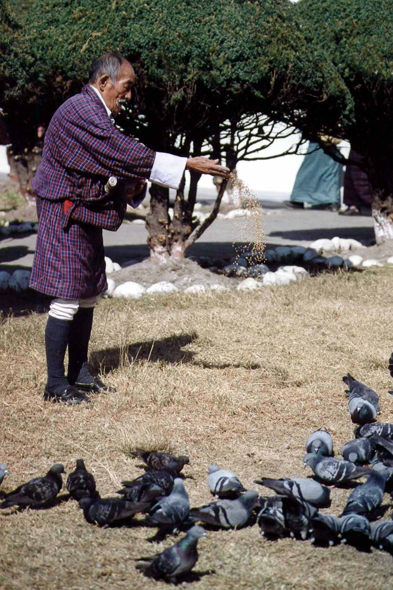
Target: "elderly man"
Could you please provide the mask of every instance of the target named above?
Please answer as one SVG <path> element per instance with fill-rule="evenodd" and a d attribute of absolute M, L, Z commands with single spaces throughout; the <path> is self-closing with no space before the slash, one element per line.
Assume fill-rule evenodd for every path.
<path fill-rule="evenodd" d="M 39 225 L 36 250 L 30 282 L 32 288 L 52 297 L 45 333 L 45 340 L 48 376 L 43 399 L 76 404 L 89 401 L 85 393 L 110 391 L 101 381 L 90 373 L 87 362 L 94 307 L 100 294 L 107 290 L 102 229 L 116 231 L 123 221 L 128 201 L 137 206 L 146 194 L 146 180 L 174 189 L 178 189 L 185 169 L 204 174 L 227 176 L 230 170 L 219 165 L 218 161 L 200 157 L 187 158 L 156 152 L 121 133 L 113 124 L 113 119 L 121 110 L 123 102 L 130 100 L 136 76 L 131 64 L 118 53 L 103 55 L 93 63 L 89 73 L 89 84 L 82 89 L 81 93 L 67 100 L 55 113 L 46 132 L 42 161 L 33 182 L 33 188 L 36 194 Z M 65 377 L 64 360 L 67 347 L 69 355 L 68 373 Z M 117 181 L 115 190 L 110 190 L 110 184 Z"/>

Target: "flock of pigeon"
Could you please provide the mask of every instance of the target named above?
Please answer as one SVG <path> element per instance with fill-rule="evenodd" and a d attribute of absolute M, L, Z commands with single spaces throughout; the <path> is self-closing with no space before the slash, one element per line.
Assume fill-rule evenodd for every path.
<path fill-rule="evenodd" d="M 219 500 L 196 508 L 190 508 L 189 498 L 180 473 L 189 460 L 186 456 L 177 457 L 158 451 L 146 451 L 137 448 L 133 454 L 144 461 L 145 473 L 133 480 L 122 482 L 123 488 L 117 492 L 119 497 L 100 498 L 93 475 L 87 471 L 83 460 L 79 459 L 73 472 L 69 474 L 66 485 L 69 495 L 78 502 L 87 522 L 102 527 L 125 523 L 138 513 L 144 513 L 146 525 L 158 527 L 161 533 L 187 531 L 185 537 L 158 555 L 139 558 L 136 567 L 149 577 L 173 582 L 191 571 L 198 559 L 197 545 L 199 538 L 206 536 L 205 528 L 194 523 L 200 522 L 210 527 L 237 528 L 257 523 L 266 538 L 275 539 L 288 536 L 305 540 L 309 538 L 315 544 L 329 546 L 339 542 L 365 548 L 375 547 L 393 553 L 393 520 L 380 520 L 369 524 L 377 517 L 385 492 L 393 491 L 393 424 L 375 423 L 379 409 L 378 394 L 348 374 L 343 380 L 347 384 L 348 406 L 352 421 L 356 424 L 355 439 L 345 444 L 341 450 L 342 460 L 334 457 L 332 436 L 325 430 L 319 430 L 311 434 L 306 443 L 306 454 L 303 460 L 304 466 L 312 468 L 313 478 L 274 479 L 262 478 L 254 482 L 274 490 L 277 495 L 261 496 L 255 491 L 245 489 L 237 476 L 232 472 L 213 465 L 209 467 L 208 484 L 211 492 Z M 0 507 L 4 509 L 16 506 L 20 508 L 48 506 L 54 503 L 62 485 L 63 464 L 55 464 L 44 477 L 35 478 L 7 494 Z M 319 512 L 319 508 L 327 508 L 330 504 L 330 486 L 354 486 L 353 481 L 366 476 L 368 480 L 352 490 L 340 517 Z M 7 472 L 6 465 L 0 465 L 0 484 Z"/>

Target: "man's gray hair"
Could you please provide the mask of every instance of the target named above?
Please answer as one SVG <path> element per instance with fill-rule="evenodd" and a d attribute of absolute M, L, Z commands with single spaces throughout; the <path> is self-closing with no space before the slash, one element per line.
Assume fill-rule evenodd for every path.
<path fill-rule="evenodd" d="M 93 84 L 103 75 L 109 75 L 113 83 L 117 81 L 120 75 L 121 68 L 124 63 L 128 61 L 120 53 L 117 52 L 113 53 L 107 53 L 95 60 L 90 68 L 89 73 L 89 83 Z"/>

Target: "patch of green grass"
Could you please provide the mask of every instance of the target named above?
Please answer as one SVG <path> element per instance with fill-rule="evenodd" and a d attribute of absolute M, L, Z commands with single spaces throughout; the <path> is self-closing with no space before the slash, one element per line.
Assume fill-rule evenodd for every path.
<path fill-rule="evenodd" d="M 0 193 L 0 211 L 9 211 L 21 207 L 25 204 L 25 200 L 22 195 L 18 192 L 10 189 L 6 189 Z"/>

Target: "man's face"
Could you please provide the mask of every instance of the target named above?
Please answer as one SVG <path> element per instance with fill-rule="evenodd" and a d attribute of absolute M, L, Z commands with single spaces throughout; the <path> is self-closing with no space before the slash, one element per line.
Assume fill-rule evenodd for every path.
<path fill-rule="evenodd" d="M 124 61 L 118 79 L 113 83 L 110 77 L 105 75 L 100 78 L 97 83 L 98 87 L 107 106 L 111 111 L 113 115 L 120 114 L 122 103 L 131 99 L 133 86 L 135 81 L 135 73 L 130 63 Z"/>

